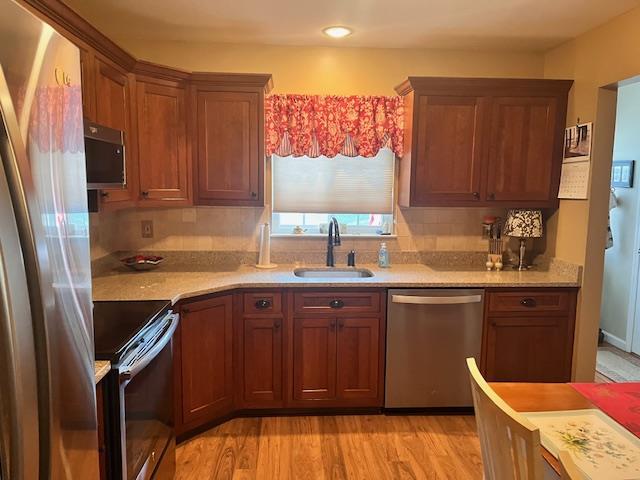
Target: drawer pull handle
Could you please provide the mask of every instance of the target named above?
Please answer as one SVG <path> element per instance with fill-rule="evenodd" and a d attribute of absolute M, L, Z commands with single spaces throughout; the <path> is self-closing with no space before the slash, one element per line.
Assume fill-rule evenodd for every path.
<path fill-rule="evenodd" d="M 535 299 L 533 298 L 523 298 L 520 302 L 521 305 L 525 307 L 532 308 L 536 307 L 537 305 L 537 303 Z"/>
<path fill-rule="evenodd" d="M 270 307 L 271 307 L 271 302 L 268 300 L 264 299 L 260 299 L 255 302 L 255 307 L 258 309 L 266 309 Z"/>
<path fill-rule="evenodd" d="M 281 325 L 279 321 L 276 321 L 273 328 L 276 330 L 278 330 L 279 329 Z"/>
<path fill-rule="evenodd" d="M 339 299 L 333 299 L 329 304 L 329 306 L 333 309 L 339 309 L 344 307 L 344 301 L 343 301 Z"/>

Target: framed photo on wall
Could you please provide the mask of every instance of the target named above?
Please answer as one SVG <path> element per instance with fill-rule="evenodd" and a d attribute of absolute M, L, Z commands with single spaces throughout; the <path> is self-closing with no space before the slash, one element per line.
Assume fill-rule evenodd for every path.
<path fill-rule="evenodd" d="M 635 160 L 626 160 L 624 161 L 613 161 L 612 169 L 611 184 L 612 187 L 629 188 L 633 188 L 634 168 Z"/>

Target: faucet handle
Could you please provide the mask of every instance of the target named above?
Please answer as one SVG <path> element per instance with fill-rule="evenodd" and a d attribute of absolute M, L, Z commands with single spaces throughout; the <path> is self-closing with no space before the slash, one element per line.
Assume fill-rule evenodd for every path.
<path fill-rule="evenodd" d="M 356 254 L 355 250 L 351 250 L 348 254 L 347 259 L 347 265 L 350 267 L 355 267 L 355 258 Z"/>

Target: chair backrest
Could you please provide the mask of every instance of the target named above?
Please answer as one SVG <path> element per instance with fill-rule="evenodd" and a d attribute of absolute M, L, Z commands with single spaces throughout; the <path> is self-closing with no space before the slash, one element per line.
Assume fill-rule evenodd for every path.
<path fill-rule="evenodd" d="M 478 433 L 480 440 L 485 480 L 543 480 L 543 469 L 539 430 L 523 416 L 514 410 L 495 393 L 484 379 L 479 371 L 474 358 L 467 358 L 467 364 L 469 369 Z"/>
<path fill-rule="evenodd" d="M 561 480 L 585 480 L 588 478 L 577 466 L 574 462 L 569 452 L 565 450 L 559 452 L 560 468 Z"/>

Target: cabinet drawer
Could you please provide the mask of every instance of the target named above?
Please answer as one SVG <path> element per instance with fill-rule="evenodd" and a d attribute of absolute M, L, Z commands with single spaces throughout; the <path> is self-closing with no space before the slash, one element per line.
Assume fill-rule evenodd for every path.
<path fill-rule="evenodd" d="M 320 313 L 327 314 L 328 312 L 341 313 L 378 313 L 380 310 L 380 292 L 335 292 L 327 291 L 325 292 L 310 292 L 296 293 L 294 296 L 294 308 L 296 313 Z"/>
<path fill-rule="evenodd" d="M 243 298 L 244 314 L 280 314 L 282 311 L 282 297 L 281 293 L 275 292 L 256 292 L 252 293 L 244 293 Z"/>
<path fill-rule="evenodd" d="M 490 313 L 521 312 L 567 313 L 569 310 L 570 300 L 570 296 L 569 292 L 565 291 L 552 290 L 548 291 L 523 291 L 501 292 L 493 292 L 489 293 L 489 304 L 488 308 Z"/>

